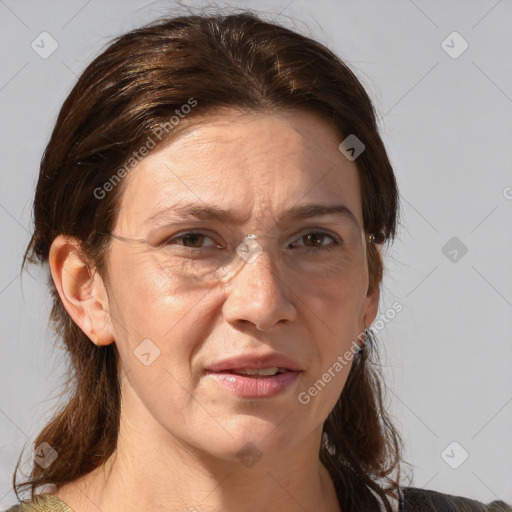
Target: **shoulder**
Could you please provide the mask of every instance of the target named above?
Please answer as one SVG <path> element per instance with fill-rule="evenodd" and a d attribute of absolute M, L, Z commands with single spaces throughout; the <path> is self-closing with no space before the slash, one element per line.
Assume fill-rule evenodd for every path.
<path fill-rule="evenodd" d="M 30 501 L 23 501 L 14 505 L 4 512 L 73 512 L 73 510 L 65 503 L 55 496 L 50 494 L 45 494 L 41 495 L 34 495 Z"/>
<path fill-rule="evenodd" d="M 508 505 L 504 502 L 499 500 L 486 504 L 479 501 L 467 498 L 443 493 L 436 491 L 411 487 L 401 488 L 403 498 L 400 511 L 405 512 L 512 512 L 512 506 Z"/>

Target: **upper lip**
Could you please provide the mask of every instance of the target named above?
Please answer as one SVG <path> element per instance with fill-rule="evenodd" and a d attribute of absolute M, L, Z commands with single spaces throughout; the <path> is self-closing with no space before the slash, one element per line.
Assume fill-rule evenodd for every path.
<path fill-rule="evenodd" d="M 284 368 L 293 371 L 302 371 L 301 367 L 296 362 L 281 354 L 273 352 L 268 354 L 241 354 L 237 356 L 233 356 L 213 363 L 207 366 L 207 370 L 215 372 L 219 372 L 229 370 L 252 369 L 272 368 L 273 367 Z"/>

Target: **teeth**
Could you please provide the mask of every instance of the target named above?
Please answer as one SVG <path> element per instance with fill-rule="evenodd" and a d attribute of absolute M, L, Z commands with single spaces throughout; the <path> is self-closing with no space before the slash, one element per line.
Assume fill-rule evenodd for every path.
<path fill-rule="evenodd" d="M 270 368 L 254 369 L 248 369 L 234 370 L 234 373 L 238 374 L 247 375 L 252 375 L 271 376 L 288 370 L 283 368 L 273 367 Z"/>

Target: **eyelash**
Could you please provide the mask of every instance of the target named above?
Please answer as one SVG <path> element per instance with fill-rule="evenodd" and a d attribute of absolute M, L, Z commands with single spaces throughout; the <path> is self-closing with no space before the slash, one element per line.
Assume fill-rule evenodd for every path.
<path fill-rule="evenodd" d="M 328 245 L 323 245 L 316 247 L 309 247 L 303 246 L 307 252 L 313 251 L 314 252 L 320 252 L 333 250 L 337 246 L 342 244 L 336 239 L 334 235 L 321 231 L 311 231 L 303 233 L 298 239 L 299 239 L 312 234 L 325 236 L 331 238 L 334 242 Z M 186 231 L 188 232 L 183 232 L 166 240 L 163 245 L 176 245 L 172 243 L 177 240 L 184 239 L 191 235 L 202 235 L 209 238 L 213 240 L 210 236 L 200 231 Z M 182 244 L 178 244 L 188 250 L 195 251 L 203 247 L 187 247 Z"/>

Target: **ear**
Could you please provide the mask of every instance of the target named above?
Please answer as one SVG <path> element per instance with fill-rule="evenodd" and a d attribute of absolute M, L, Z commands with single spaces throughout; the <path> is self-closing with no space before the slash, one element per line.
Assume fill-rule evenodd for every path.
<path fill-rule="evenodd" d="M 379 305 L 380 291 L 380 287 L 378 281 L 372 289 L 368 289 L 367 295 L 364 300 L 362 310 L 360 326 L 360 332 L 363 332 L 365 328 L 369 327 L 373 322 L 377 315 Z M 359 343 L 360 347 L 365 342 L 363 337 L 363 342 Z"/>
<path fill-rule="evenodd" d="M 109 311 L 108 296 L 103 281 L 97 272 L 93 272 L 80 256 L 80 246 L 77 240 L 59 235 L 53 240 L 49 253 L 49 265 L 54 282 L 64 307 L 73 320 L 96 345 L 108 345 L 114 341 L 112 325 Z"/>

